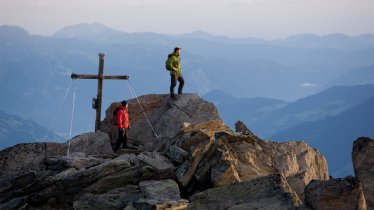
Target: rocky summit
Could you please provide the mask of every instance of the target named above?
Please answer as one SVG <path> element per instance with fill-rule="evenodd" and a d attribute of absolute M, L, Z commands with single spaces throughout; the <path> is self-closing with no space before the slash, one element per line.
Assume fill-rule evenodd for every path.
<path fill-rule="evenodd" d="M 319 152 L 301 141 L 280 143 L 260 139 L 241 122 L 237 122 L 235 132 L 226 126 L 219 116 L 216 107 L 195 94 L 183 94 L 175 101 L 171 101 L 167 95 L 147 95 L 129 101 L 129 108 L 131 125 L 129 149 L 122 149 L 113 153 L 112 145 L 116 138 L 116 129 L 112 121 L 112 112 L 118 104 L 114 103 L 107 109 L 101 132 L 81 134 L 65 143 L 38 143 L 22 144 L 0 151 L 0 209 L 172 209 L 324 209 L 327 205 L 333 209 L 338 206 L 349 209 L 371 209 L 365 203 L 365 192 L 371 192 L 371 182 L 363 172 L 370 166 L 362 164 L 366 157 L 359 155 L 370 155 L 370 151 L 362 148 L 373 140 L 359 141 L 354 153 L 357 160 L 357 172 L 366 181 L 353 178 L 341 180 L 329 178 L 326 159 Z M 341 205 L 346 201 L 349 205 Z"/>

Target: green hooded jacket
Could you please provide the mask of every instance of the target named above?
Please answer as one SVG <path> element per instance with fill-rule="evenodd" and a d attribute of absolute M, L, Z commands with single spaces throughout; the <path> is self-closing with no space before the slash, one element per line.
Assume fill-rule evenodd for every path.
<path fill-rule="evenodd" d="M 171 69 L 174 69 L 170 71 L 170 74 L 174 75 L 181 76 L 181 70 L 180 59 L 180 55 L 176 54 L 177 53 L 172 53 L 168 61 L 168 65 L 170 65 Z"/>

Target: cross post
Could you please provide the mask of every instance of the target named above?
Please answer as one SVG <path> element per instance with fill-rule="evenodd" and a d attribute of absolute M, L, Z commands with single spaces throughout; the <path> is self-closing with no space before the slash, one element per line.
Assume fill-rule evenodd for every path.
<path fill-rule="evenodd" d="M 97 79 L 98 81 L 97 94 L 97 98 L 93 99 L 92 106 L 96 111 L 95 132 L 101 131 L 100 130 L 101 113 L 102 101 L 102 91 L 103 81 L 104 79 L 119 80 L 128 80 L 130 76 L 126 75 L 113 76 L 111 75 L 103 75 L 104 69 L 104 60 L 105 54 L 103 53 L 99 53 L 99 62 L 98 75 L 88 75 L 78 74 L 72 73 L 71 76 L 72 79 Z"/>

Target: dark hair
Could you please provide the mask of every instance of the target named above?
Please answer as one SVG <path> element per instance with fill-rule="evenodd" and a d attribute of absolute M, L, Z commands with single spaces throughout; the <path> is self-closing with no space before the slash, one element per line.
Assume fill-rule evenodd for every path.
<path fill-rule="evenodd" d="M 126 106 L 127 103 L 129 103 L 125 100 L 124 99 L 121 103 L 122 106 Z"/>
<path fill-rule="evenodd" d="M 175 47 L 174 50 L 175 53 L 176 51 L 182 49 L 178 47 Z"/>

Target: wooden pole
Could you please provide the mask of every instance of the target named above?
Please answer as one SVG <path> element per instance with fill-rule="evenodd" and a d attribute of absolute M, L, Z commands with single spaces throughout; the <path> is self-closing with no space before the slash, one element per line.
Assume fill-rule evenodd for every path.
<path fill-rule="evenodd" d="M 98 76 L 98 80 L 97 99 L 97 104 L 96 115 L 95 132 L 101 131 L 100 130 L 101 113 L 102 101 L 102 93 L 103 79 L 104 61 L 105 54 L 104 53 L 100 53 L 99 56 L 99 61 Z"/>

